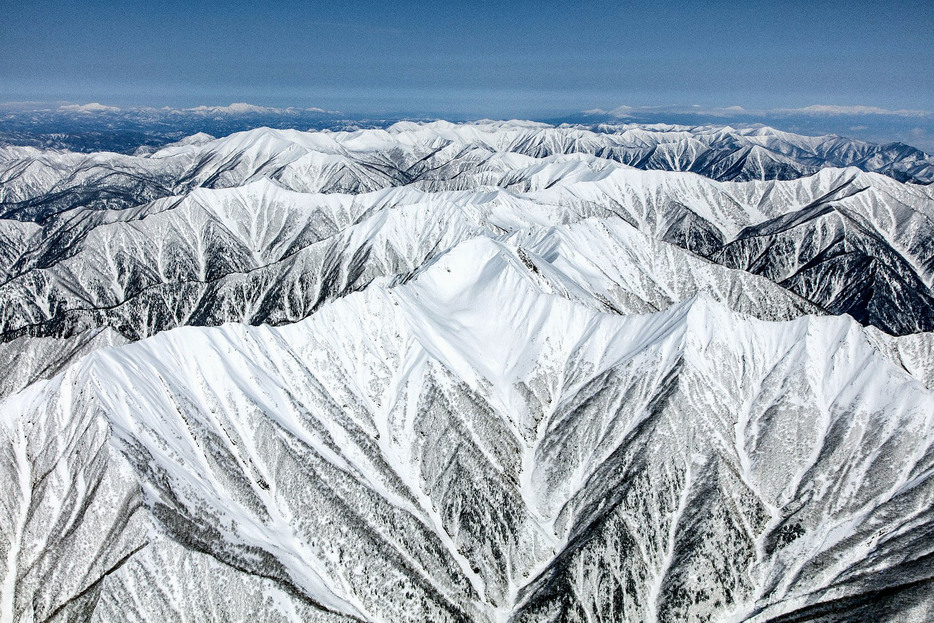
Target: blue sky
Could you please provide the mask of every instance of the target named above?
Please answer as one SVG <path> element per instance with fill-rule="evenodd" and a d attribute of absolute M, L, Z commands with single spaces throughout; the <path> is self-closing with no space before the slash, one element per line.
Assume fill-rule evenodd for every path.
<path fill-rule="evenodd" d="M 688 105 L 770 108 L 829 104 L 931 110 L 934 106 L 934 8 L 929 0 L 917 2 L 653 2 L 293 2 L 105 1 L 59 2 L 13 0 L 5 3 L 0 31 L 0 101 L 98 101 L 113 105 L 186 106 L 244 101 L 271 106 L 318 106 L 350 112 L 395 112 L 507 116 L 538 115 L 596 107 Z"/>

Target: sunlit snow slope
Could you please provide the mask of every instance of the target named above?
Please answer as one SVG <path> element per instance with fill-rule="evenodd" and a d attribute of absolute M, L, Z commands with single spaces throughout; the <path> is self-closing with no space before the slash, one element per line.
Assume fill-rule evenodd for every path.
<path fill-rule="evenodd" d="M 882 356 L 853 319 L 812 317 L 768 323 L 737 314 L 703 294 L 651 315 L 616 315 L 551 292 L 507 245 L 478 238 L 448 251 L 403 286 L 375 286 L 326 306 L 304 322 L 280 328 L 179 329 L 130 346 L 99 350 L 51 381 L 38 383 L 4 403 L 4 482 L 13 483 L 6 501 L 6 614 L 44 619 L 57 610 L 103 617 L 198 616 L 200 605 L 187 601 L 207 583 L 220 611 L 241 617 L 269 606 L 285 616 L 311 608 L 366 620 L 683 620 L 762 619 L 824 603 L 851 604 L 880 593 L 909 612 L 926 613 L 934 488 L 930 390 Z M 246 582 L 250 589 L 230 604 L 222 586 Z"/>
<path fill-rule="evenodd" d="M 781 181 L 640 170 L 596 146 L 635 140 L 633 127 L 597 132 L 517 123 L 414 125 L 351 133 L 249 132 L 214 141 L 201 137 L 147 156 L 82 155 L 15 148 L 4 152 L 0 190 L 9 218 L 0 221 L 0 513 L 0 621 L 926 621 L 934 617 L 934 429 L 934 237 L 932 188 L 822 161 Z M 645 136 L 688 131 L 650 127 Z"/>

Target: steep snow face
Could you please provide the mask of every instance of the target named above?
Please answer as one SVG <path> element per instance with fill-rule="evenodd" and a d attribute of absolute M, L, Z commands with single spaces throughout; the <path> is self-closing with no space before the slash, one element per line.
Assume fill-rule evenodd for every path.
<path fill-rule="evenodd" d="M 499 240 L 479 236 L 460 243 L 405 279 L 383 280 L 322 307 L 303 322 L 280 327 L 181 328 L 128 346 L 99 349 L 48 382 L 38 382 L 0 404 L 4 520 L 0 545 L 4 616 L 11 620 L 61 618 L 160 620 L 210 615 L 313 620 L 422 621 L 766 620 L 855 611 L 889 620 L 924 620 L 932 611 L 929 560 L 934 492 L 934 393 L 878 351 L 878 336 L 845 317 L 804 317 L 772 323 L 736 313 L 703 293 L 654 313 L 622 315 L 605 310 L 617 278 L 640 279 L 624 254 L 643 252 L 648 238 L 624 224 L 596 221 Z M 680 299 L 703 262 L 679 264 L 679 281 L 646 286 Z M 617 259 L 615 272 L 596 270 L 604 253 Z M 579 239 L 596 240 L 592 265 Z M 664 252 L 645 254 L 664 264 Z"/>
<path fill-rule="evenodd" d="M 68 364 L 101 347 L 120 345 L 127 343 L 125 338 L 108 327 L 101 329 L 91 329 L 67 338 L 55 338 L 51 337 L 37 338 L 23 337 L 0 344 L 0 395 L 6 396 L 17 392 L 38 380 L 49 378 L 62 371 Z"/>
<path fill-rule="evenodd" d="M 898 337 L 893 337 L 871 328 L 866 334 L 887 357 L 904 369 L 930 389 L 934 389 L 934 333 L 922 333 Z"/>

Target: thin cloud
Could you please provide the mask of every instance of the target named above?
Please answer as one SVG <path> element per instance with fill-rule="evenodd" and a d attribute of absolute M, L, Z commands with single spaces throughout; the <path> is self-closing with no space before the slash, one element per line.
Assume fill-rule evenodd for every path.
<path fill-rule="evenodd" d="M 115 112 L 120 112 L 121 109 L 117 107 L 104 105 L 96 102 L 92 102 L 84 105 L 73 104 L 63 105 L 59 107 L 59 110 L 66 112 L 92 113 Z"/>
<path fill-rule="evenodd" d="M 797 108 L 747 109 L 737 105 L 725 107 L 706 107 L 694 104 L 690 106 L 644 106 L 637 109 L 629 106 L 621 106 L 612 110 L 594 109 L 583 111 L 584 114 L 615 116 L 619 118 L 631 117 L 633 113 L 665 114 L 690 114 L 699 116 L 732 117 L 738 116 L 761 117 L 800 115 L 817 117 L 824 116 L 866 116 L 925 117 L 934 115 L 931 111 L 900 109 L 888 109 L 872 106 L 813 105 Z"/>
<path fill-rule="evenodd" d="M 912 117 L 917 116 L 925 116 L 931 114 L 929 111 L 911 110 L 902 109 L 894 110 L 871 106 L 849 106 L 827 105 L 812 105 L 801 108 L 784 108 L 774 109 L 766 112 L 777 113 L 808 114 L 815 115 L 882 115 Z"/>

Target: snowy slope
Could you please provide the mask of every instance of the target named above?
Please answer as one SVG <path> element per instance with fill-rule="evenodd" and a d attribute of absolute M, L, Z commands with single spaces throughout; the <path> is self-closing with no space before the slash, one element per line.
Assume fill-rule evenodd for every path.
<path fill-rule="evenodd" d="M 42 619 L 54 612 L 150 620 L 196 616 L 191 591 L 217 595 L 228 582 L 250 587 L 224 603 L 240 619 L 269 599 L 282 617 L 343 616 L 351 620 L 760 620 L 829 603 L 844 609 L 869 594 L 916 595 L 892 620 L 922 620 L 930 614 L 929 566 L 934 457 L 931 391 L 882 356 L 858 324 L 844 317 L 767 322 L 736 314 L 703 294 L 653 314 L 619 316 L 553 293 L 506 243 L 474 238 L 445 253 L 404 284 L 374 286 L 325 306 L 307 320 L 284 327 L 181 328 L 126 347 L 100 349 L 51 381 L 38 383 L 0 405 L 7 446 L 3 481 L 14 484 L 3 510 L 12 519 L 4 540 L 5 613 Z M 165 572 L 178 565 L 193 566 L 193 576 Z M 61 525 L 77 536 L 63 540 Z"/>

